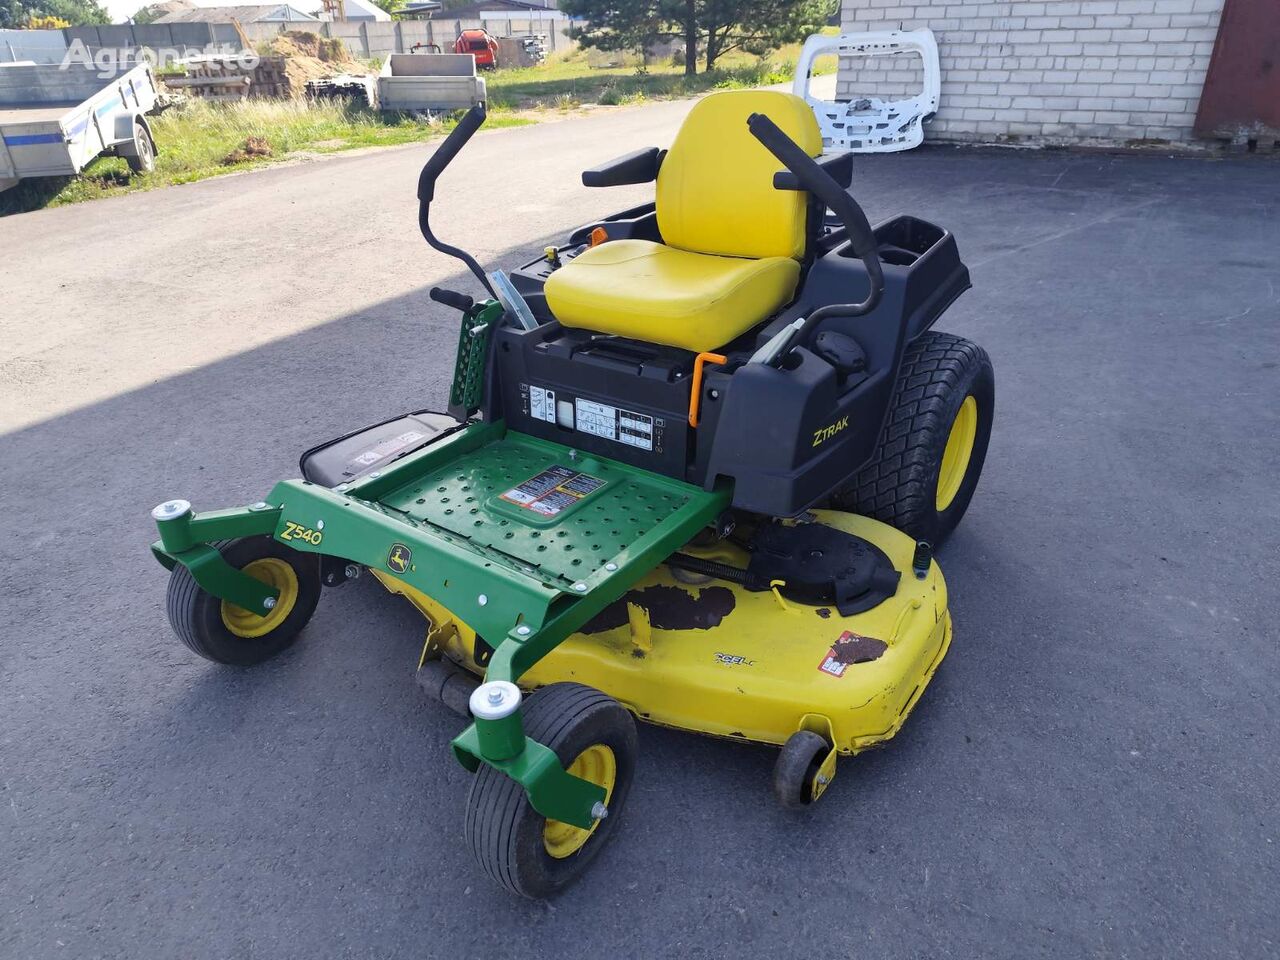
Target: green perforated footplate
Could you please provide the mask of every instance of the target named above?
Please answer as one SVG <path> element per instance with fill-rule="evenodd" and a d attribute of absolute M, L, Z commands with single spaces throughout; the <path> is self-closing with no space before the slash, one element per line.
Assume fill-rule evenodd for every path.
<path fill-rule="evenodd" d="M 464 539 L 470 547 L 522 571 L 571 585 L 600 570 L 635 542 L 696 500 L 713 497 L 694 487 L 614 462 L 573 453 L 569 448 L 512 433 L 422 475 L 378 498 L 382 505 L 434 526 L 447 540 Z"/>

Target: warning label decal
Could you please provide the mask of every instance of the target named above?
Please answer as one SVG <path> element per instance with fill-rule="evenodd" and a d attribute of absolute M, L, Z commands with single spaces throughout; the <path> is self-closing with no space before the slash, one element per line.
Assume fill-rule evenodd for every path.
<path fill-rule="evenodd" d="M 500 499 L 548 517 L 553 517 L 581 501 L 606 484 L 604 480 L 557 465 L 541 472 L 536 476 L 501 494 Z"/>
<path fill-rule="evenodd" d="M 818 667 L 820 671 L 835 677 L 842 677 L 850 665 L 872 661 L 882 656 L 888 647 L 884 641 L 855 634 L 850 631 L 844 631 L 830 649 Z"/>

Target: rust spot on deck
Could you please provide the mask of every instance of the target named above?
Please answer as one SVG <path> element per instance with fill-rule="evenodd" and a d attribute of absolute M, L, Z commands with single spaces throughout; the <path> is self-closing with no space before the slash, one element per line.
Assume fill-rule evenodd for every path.
<path fill-rule="evenodd" d="M 655 585 L 641 590 L 631 591 L 604 609 L 581 629 L 581 633 L 590 635 L 625 626 L 628 622 L 627 603 L 634 603 L 648 611 L 651 627 L 663 630 L 710 629 L 718 626 L 735 607 L 736 599 L 731 589 L 716 586 L 699 589 L 695 593 L 673 586 Z"/>
<path fill-rule="evenodd" d="M 880 658 L 889 647 L 884 641 L 855 634 L 845 630 L 832 646 L 830 656 L 836 663 L 854 664 L 872 661 Z"/>

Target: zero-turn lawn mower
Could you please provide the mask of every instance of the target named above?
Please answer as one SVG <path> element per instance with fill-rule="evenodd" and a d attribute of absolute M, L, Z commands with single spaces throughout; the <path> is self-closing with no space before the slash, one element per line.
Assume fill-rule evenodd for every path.
<path fill-rule="evenodd" d="M 463 261 L 487 292 L 483 300 L 436 288 L 429 295 L 463 314 L 447 413 L 416 412 L 337 439 L 302 455 L 302 479 L 279 482 L 263 501 L 238 509 L 196 513 L 181 499 L 158 505 L 155 556 L 172 571 L 167 602 L 173 629 L 192 651 L 222 664 L 253 665 L 289 647 L 312 616 L 321 591 L 368 572 L 421 611 L 429 623 L 419 682 L 472 720 L 452 743 L 455 758 L 474 774 L 463 825 L 467 841 L 491 878 L 520 895 L 549 896 L 581 873 L 618 824 L 636 768 L 635 717 L 684 730 L 780 746 L 772 787 L 784 805 L 810 804 L 831 784 L 837 760 L 888 740 L 898 731 L 947 652 L 952 630 L 943 578 L 931 554 L 964 514 L 979 478 L 992 424 L 994 377 L 983 349 L 930 327 L 970 282 L 951 233 L 924 220 L 899 215 L 872 228 L 850 193 L 851 155 L 825 156 L 815 118 L 801 98 L 780 92 L 738 91 L 709 95 L 691 110 L 670 150 L 646 149 L 583 173 L 588 187 L 656 182 L 656 200 L 582 227 L 539 260 L 488 278 L 471 255 L 435 237 L 428 216 L 438 176 L 486 117 L 475 107 L 427 161 L 419 181 L 420 227 L 430 245 Z"/>

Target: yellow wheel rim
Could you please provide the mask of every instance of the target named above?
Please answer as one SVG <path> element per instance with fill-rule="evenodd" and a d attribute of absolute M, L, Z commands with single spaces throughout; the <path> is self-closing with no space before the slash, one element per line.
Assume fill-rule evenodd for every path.
<path fill-rule="evenodd" d="M 944 451 L 939 472 L 936 495 L 936 507 L 939 512 L 946 510 L 952 503 L 962 484 L 970 462 L 975 442 L 978 422 L 978 411 L 976 399 L 970 395 L 965 398 L 953 422 Z"/>
<path fill-rule="evenodd" d="M 594 744 L 579 754 L 567 769 L 568 773 L 601 786 L 606 790 L 605 805 L 609 804 L 617 775 L 617 761 L 611 748 L 602 744 Z M 587 829 L 581 828 L 555 820 L 546 820 L 543 837 L 545 849 L 550 856 L 559 859 L 567 858 L 580 850 L 594 832 L 600 821 Z"/>
<path fill-rule="evenodd" d="M 221 618 L 224 625 L 234 636 L 247 639 L 258 638 L 266 635 L 281 625 L 292 611 L 298 598 L 299 590 L 298 578 L 292 566 L 285 561 L 277 558 L 262 558 L 251 562 L 241 569 L 244 573 L 278 590 L 280 594 L 274 607 L 262 617 L 224 600 L 221 604 Z"/>

